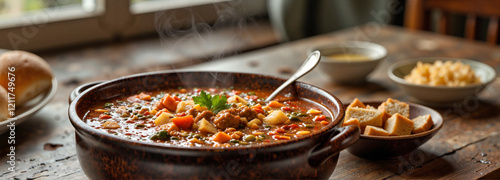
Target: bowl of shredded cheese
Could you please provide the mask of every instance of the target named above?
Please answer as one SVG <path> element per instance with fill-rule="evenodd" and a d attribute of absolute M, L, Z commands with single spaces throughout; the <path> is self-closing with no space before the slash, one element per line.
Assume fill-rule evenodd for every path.
<path fill-rule="evenodd" d="M 489 84 L 495 79 L 496 75 L 495 70 L 488 65 L 478 61 L 455 58 L 431 57 L 425 57 L 399 62 L 394 64 L 389 68 L 388 73 L 391 80 L 398 84 L 399 88 L 409 95 L 422 102 L 430 104 L 450 104 L 463 102 L 471 98 L 477 98 L 477 95 Z"/>

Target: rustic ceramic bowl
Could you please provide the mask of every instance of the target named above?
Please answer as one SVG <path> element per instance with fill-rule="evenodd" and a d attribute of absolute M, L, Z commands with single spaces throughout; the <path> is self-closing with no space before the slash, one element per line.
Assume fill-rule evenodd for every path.
<path fill-rule="evenodd" d="M 101 83 L 81 92 L 86 88 L 78 88 L 69 108 L 70 121 L 76 129 L 75 134 L 77 154 L 82 168 L 86 175 L 92 179 L 212 179 L 225 178 L 248 179 L 286 179 L 290 178 L 299 179 L 326 178 L 330 177 L 336 167 L 339 151 L 353 144 L 359 137 L 359 129 L 354 126 L 342 128 L 336 128 L 343 117 L 344 111 L 342 103 L 333 95 L 317 87 L 305 83 L 297 82 L 284 90 L 299 97 L 313 100 L 329 109 L 333 122 L 316 132 L 300 138 L 274 143 L 245 147 L 241 146 L 233 147 L 183 147 L 165 144 L 158 144 L 129 140 L 98 131 L 86 124 L 82 119 L 87 111 L 96 103 L 103 102 L 116 97 L 132 95 L 139 91 L 149 91 L 181 87 L 249 87 L 255 89 L 273 89 L 284 83 L 284 79 L 264 75 L 220 72 L 166 71 L 134 75 Z"/>
<path fill-rule="evenodd" d="M 418 104 L 408 103 L 410 106 L 410 119 L 423 115 L 430 114 L 434 123 L 432 128 L 425 132 L 416 134 L 400 136 L 376 136 L 362 135 L 361 133 L 359 140 L 347 149 L 350 153 L 363 158 L 372 159 L 383 159 L 392 158 L 408 154 L 415 150 L 430 139 L 440 130 L 443 125 L 443 119 L 440 113 L 430 108 Z M 382 102 L 365 102 L 363 103 L 377 108 Z"/>
<path fill-rule="evenodd" d="M 396 83 L 404 92 L 422 102 L 423 103 L 431 105 L 443 105 L 463 102 L 466 99 L 475 97 L 489 84 L 495 79 L 496 75 L 495 70 L 491 67 L 483 63 L 477 61 L 455 58 L 431 57 L 426 57 L 424 58 L 420 58 L 399 62 L 391 66 L 388 71 L 388 75 L 392 81 Z M 461 87 L 434 86 L 426 85 L 418 85 L 409 83 L 404 80 L 404 77 L 409 74 L 416 65 L 418 61 L 425 63 L 433 63 L 438 60 L 446 61 L 450 60 L 454 62 L 459 61 L 470 66 L 480 78 L 482 83 L 481 84 L 469 85 Z"/>
<path fill-rule="evenodd" d="M 386 58 L 387 54 L 386 48 L 378 44 L 360 41 L 349 41 L 345 42 L 340 42 L 312 48 L 309 51 L 319 50 L 321 54 L 321 59 L 318 66 L 333 82 L 344 84 L 356 84 L 364 82 L 366 78 L 377 66 L 380 62 Z M 339 61 L 331 59 L 328 55 L 341 54 L 346 54 L 344 53 L 353 54 L 360 54 L 369 57 L 369 60 L 363 61 Z"/>

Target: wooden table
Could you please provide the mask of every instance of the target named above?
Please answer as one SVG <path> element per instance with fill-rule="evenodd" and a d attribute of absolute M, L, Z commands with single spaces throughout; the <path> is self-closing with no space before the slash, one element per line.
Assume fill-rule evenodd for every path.
<path fill-rule="evenodd" d="M 489 46 L 484 43 L 466 41 L 458 38 L 425 32 L 411 32 L 399 27 L 381 26 L 377 28 L 361 26 L 262 49 L 210 62 L 187 67 L 189 69 L 231 71 L 259 73 L 279 76 L 285 78 L 290 76 L 300 65 L 307 56 L 307 49 L 314 46 L 348 40 L 361 40 L 379 43 L 387 48 L 389 55 L 368 78 L 368 83 L 357 86 L 350 86 L 334 84 L 317 68 L 299 80 L 321 87 L 334 94 L 344 103 L 348 103 L 356 97 L 364 101 L 377 100 L 384 100 L 389 97 L 411 102 L 416 101 L 402 92 L 387 77 L 388 65 L 411 58 L 432 56 L 445 57 L 455 57 L 478 60 L 492 66 L 500 75 L 500 48 Z M 402 178 L 433 179 L 437 178 L 452 179 L 500 178 L 500 112 L 500 78 L 496 78 L 494 82 L 479 94 L 479 98 L 468 101 L 464 104 L 457 104 L 451 107 L 436 108 L 444 117 L 444 126 L 433 138 L 410 155 L 390 160 L 369 160 L 356 157 L 345 151 L 341 152 L 339 162 L 331 179 L 387 179 Z M 71 89 L 84 82 L 101 78 L 95 74 L 78 80 L 74 83 L 62 83 L 61 91 L 53 101 L 27 122 L 16 127 L 16 172 L 7 172 L 7 164 L 2 164 L 0 178 L 9 178 L 86 179 L 79 165 L 75 150 L 74 137 L 74 130 L 67 118 L 67 109 L 68 105 L 65 101 Z M 8 135 L 0 135 L 2 141 L 0 153 L 7 154 L 7 142 Z M 58 65 L 56 61 L 49 61 L 53 67 Z M 110 69 L 112 65 L 123 65 L 119 63 L 109 63 Z M 61 73 L 59 77 L 70 75 Z M 5 163 L 7 157 L 0 159 Z M 120 70 L 126 72 L 127 68 Z"/>

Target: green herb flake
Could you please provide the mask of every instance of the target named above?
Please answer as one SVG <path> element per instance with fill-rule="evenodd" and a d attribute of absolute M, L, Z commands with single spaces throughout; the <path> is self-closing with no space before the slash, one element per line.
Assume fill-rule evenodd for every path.
<path fill-rule="evenodd" d="M 167 131 L 163 130 L 161 131 L 160 131 L 152 136 L 151 137 L 150 139 L 155 141 L 157 140 L 161 140 L 165 141 L 169 139 L 170 137 L 169 133 Z"/>
<path fill-rule="evenodd" d="M 194 96 L 192 97 L 195 104 L 199 104 L 201 106 L 206 107 L 216 114 L 220 111 L 226 109 L 230 107 L 230 104 L 227 104 L 227 100 L 226 96 L 222 95 L 215 95 L 213 96 L 209 94 L 202 90 L 199 95 L 200 96 Z"/>
<path fill-rule="evenodd" d="M 111 103 L 105 103 L 103 107 L 106 108 L 110 108 L 115 104 Z"/>

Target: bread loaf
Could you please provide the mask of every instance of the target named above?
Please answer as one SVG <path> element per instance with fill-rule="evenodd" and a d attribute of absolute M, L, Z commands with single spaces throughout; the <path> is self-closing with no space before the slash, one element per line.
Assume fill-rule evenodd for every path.
<path fill-rule="evenodd" d="M 5 120 L 10 117 L 8 107 L 8 94 L 6 90 L 6 89 L 1 86 L 0 87 L 0 122 Z"/>
<path fill-rule="evenodd" d="M 5 88 L 9 87 L 8 85 L 9 81 L 10 83 L 8 74 L 9 72 L 13 74 L 15 78 L 14 85 L 15 83 L 15 88 L 14 92 L 15 96 L 15 102 L 16 106 L 20 106 L 38 95 L 46 90 L 51 87 L 51 82 L 53 75 L 49 64 L 40 57 L 34 54 L 28 52 L 22 51 L 10 51 L 4 53 L 0 55 L 0 85 Z M 8 70 L 13 67 L 16 69 L 13 72 Z"/>

